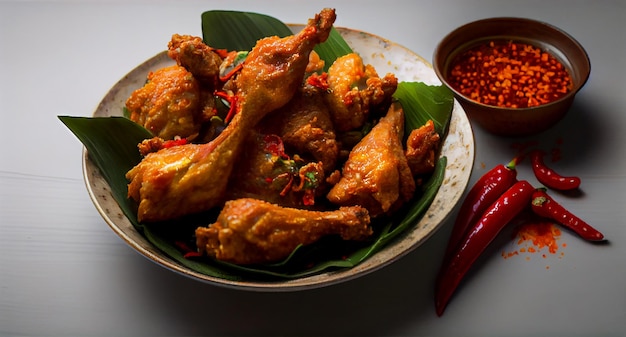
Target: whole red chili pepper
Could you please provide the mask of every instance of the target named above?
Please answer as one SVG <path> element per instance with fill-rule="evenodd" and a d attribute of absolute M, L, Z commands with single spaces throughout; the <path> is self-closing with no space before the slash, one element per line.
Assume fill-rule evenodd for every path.
<path fill-rule="evenodd" d="M 482 215 L 482 213 L 517 181 L 517 175 L 516 166 L 519 158 L 515 158 L 506 165 L 500 164 L 496 166 L 481 176 L 468 193 L 463 202 L 460 208 L 454 224 L 444 257 L 444 261 L 448 260 L 456 249 L 465 234 L 472 223 L 476 222 L 478 216 Z"/>
<path fill-rule="evenodd" d="M 453 294 L 463 278 L 477 259 L 503 228 L 528 205 L 535 188 L 528 182 L 524 180 L 517 182 L 511 187 L 486 209 L 479 221 L 475 222 L 466 234 L 449 262 L 444 264 L 437 283 L 435 293 L 435 305 L 437 315 L 441 316 Z"/>
<path fill-rule="evenodd" d="M 539 182 L 550 188 L 563 191 L 575 189 L 579 187 L 581 182 L 581 179 L 577 177 L 568 177 L 562 176 L 550 168 L 546 166 L 543 160 L 544 152 L 536 150 L 531 153 L 531 160 L 533 171 Z"/>
<path fill-rule="evenodd" d="M 603 234 L 575 215 L 566 209 L 547 194 L 545 189 L 536 189 L 532 196 L 531 207 L 534 213 L 540 216 L 553 220 L 566 227 L 572 230 L 582 238 L 589 241 L 601 241 L 605 238 Z"/>

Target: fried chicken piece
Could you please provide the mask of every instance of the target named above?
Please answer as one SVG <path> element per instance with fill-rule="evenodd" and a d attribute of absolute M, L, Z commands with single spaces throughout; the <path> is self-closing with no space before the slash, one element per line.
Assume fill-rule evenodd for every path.
<path fill-rule="evenodd" d="M 364 240 L 372 234 L 372 230 L 369 225 L 370 221 L 367 211 L 359 206 L 343 207 L 334 211 L 321 212 L 287 208 L 282 207 L 256 199 L 245 198 L 226 202 L 225 206 L 219 215 L 216 222 L 207 227 L 200 227 L 196 229 L 196 241 L 199 252 L 220 260 L 242 265 L 275 262 L 286 258 L 297 246 L 311 244 L 328 235 L 338 235 L 345 240 Z"/>
<path fill-rule="evenodd" d="M 390 102 L 391 96 L 396 90 L 398 82 L 397 78 L 390 72 L 381 79 L 372 65 L 364 65 L 361 57 L 356 52 L 337 58 L 328 70 L 328 76 L 327 80 L 331 94 L 326 96 L 336 130 L 341 132 L 358 129 L 363 126 L 369 116 L 371 111 L 377 107 Z"/>
<path fill-rule="evenodd" d="M 292 37 L 280 38 L 275 36 L 260 39 L 248 55 L 241 71 L 237 76 L 235 80 L 238 89 L 237 96 L 241 109 L 254 113 L 256 115 L 245 117 L 255 121 L 251 125 L 255 125 L 266 115 L 258 113 L 258 111 L 273 111 L 283 106 L 289 102 L 302 83 L 309 60 L 309 55 L 316 45 L 323 42 L 327 39 L 336 17 L 334 9 L 324 9 L 312 19 L 311 18 L 304 29 Z"/>
<path fill-rule="evenodd" d="M 404 116 L 402 108 L 399 103 L 394 103 L 390 107 L 386 116 L 382 118 L 364 138 L 354 147 L 342 169 L 342 177 L 327 195 L 328 200 L 335 204 L 344 206 L 349 205 L 361 205 L 369 210 L 370 216 L 375 217 L 396 209 L 411 198 L 415 190 L 415 183 L 407 162 L 402 145 L 402 139 L 404 124 Z"/>
<path fill-rule="evenodd" d="M 314 51 L 313 50 L 310 54 L 309 58 L 309 62 L 306 69 L 306 73 L 309 74 L 317 72 L 322 72 L 325 65 L 325 61 L 321 59 L 318 53 Z"/>
<path fill-rule="evenodd" d="M 328 109 L 323 100 L 322 95 L 317 89 L 309 88 L 299 91 L 288 104 L 275 112 L 262 121 L 260 127 L 267 133 L 277 134 L 283 141 L 286 146 L 302 156 L 307 156 L 322 163 L 325 172 L 329 173 L 334 170 L 339 156 L 339 147 Z"/>
<path fill-rule="evenodd" d="M 232 173 L 227 193 L 227 200 L 237 199 L 246 197 L 258 199 L 286 207 L 301 208 L 308 208 L 313 206 L 318 187 L 325 179 L 322 165 L 318 162 L 306 162 L 298 157 L 291 159 L 284 151 L 281 138 L 273 134 L 263 134 L 253 129 L 249 134 L 244 145 L 246 151 L 242 152 L 237 160 L 237 164 Z"/>
<path fill-rule="evenodd" d="M 198 133 L 200 126 L 201 113 L 200 104 L 200 87 L 194 76 L 183 67 L 175 65 L 156 70 L 148 74 L 147 81 L 143 87 L 134 91 L 126 101 L 126 107 L 130 113 L 130 119 L 143 126 L 155 136 L 165 139 L 172 139 L 177 136 L 184 138 L 192 137 Z"/>
<path fill-rule="evenodd" d="M 177 64 L 186 68 L 190 72 L 202 83 L 209 86 L 210 89 L 215 89 L 219 80 L 219 67 L 222 62 L 222 58 L 210 47 L 206 45 L 200 37 L 185 35 L 173 34 L 168 46 L 168 56 L 177 62 Z"/>
<path fill-rule="evenodd" d="M 224 191 L 235 159 L 239 151 L 239 146 L 246 135 L 245 130 L 239 127 L 240 119 L 236 117 L 226 130 L 211 142 L 204 144 L 188 144 L 164 148 L 156 152 L 149 153 L 140 163 L 127 172 L 126 178 L 130 180 L 128 187 L 128 196 L 139 203 L 137 214 L 138 222 L 149 222 L 167 220 L 190 214 L 208 210 L 220 204 L 223 200 Z"/>
<path fill-rule="evenodd" d="M 236 106 L 237 113 L 221 134 L 207 144 L 187 144 L 163 149 L 149 154 L 136 166 L 127 172 L 126 178 L 130 180 L 128 187 L 128 196 L 139 203 L 137 216 L 139 221 L 161 221 L 207 210 L 219 205 L 223 202 L 225 192 L 234 163 L 241 150 L 247 134 L 266 114 L 288 103 L 296 89 L 287 86 L 297 86 L 302 80 L 309 58 L 309 53 L 317 43 L 322 42 L 327 38 L 335 18 L 334 10 L 325 10 L 319 14 L 298 34 L 281 39 L 277 38 L 261 39 L 250 53 L 237 79 Z"/>
<path fill-rule="evenodd" d="M 407 140 L 407 148 L 405 153 L 410 169 L 414 176 L 428 174 L 433 172 L 436 162 L 435 156 L 440 144 L 440 136 L 435 130 L 433 121 L 429 120 L 426 124 L 419 128 L 412 131 Z"/>

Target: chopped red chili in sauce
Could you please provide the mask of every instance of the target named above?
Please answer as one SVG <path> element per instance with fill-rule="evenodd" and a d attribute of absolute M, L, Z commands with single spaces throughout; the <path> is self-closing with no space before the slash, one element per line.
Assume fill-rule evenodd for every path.
<path fill-rule="evenodd" d="M 567 70 L 559 60 L 548 52 L 544 51 L 537 47 L 527 43 L 504 40 L 494 40 L 474 47 L 460 54 L 452 61 L 448 79 L 451 86 L 456 90 L 468 98 L 481 103 L 494 106 L 516 108 L 523 108 L 541 105 L 557 100 L 565 95 L 571 90 L 572 80 Z"/>

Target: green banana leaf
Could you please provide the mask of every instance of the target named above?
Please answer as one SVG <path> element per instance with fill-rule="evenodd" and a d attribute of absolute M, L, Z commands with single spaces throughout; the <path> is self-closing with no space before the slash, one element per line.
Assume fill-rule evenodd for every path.
<path fill-rule="evenodd" d="M 247 51 L 251 50 L 259 39 L 270 36 L 275 36 L 284 37 L 293 34 L 288 26 L 281 21 L 273 17 L 267 15 L 256 13 L 234 11 L 216 10 L 202 12 L 201 19 L 203 38 L 204 43 L 216 49 L 225 49 L 231 51 Z"/>
<path fill-rule="evenodd" d="M 375 224 L 376 232 L 370 241 L 363 243 L 344 242 L 335 238 L 326 238 L 313 245 L 297 248 L 288 258 L 278 263 L 259 266 L 240 266 L 204 258 L 186 258 L 178 243 L 186 242 L 193 246 L 193 234 L 196 226 L 205 226 L 215 220 L 216 212 L 209 212 L 177 221 L 176 227 L 168 223 L 144 224 L 137 222 L 135 202 L 127 198 L 127 183 L 125 173 L 141 161 L 136 146 L 140 141 L 151 136 L 147 130 L 124 117 L 89 118 L 83 117 L 59 116 L 60 120 L 71 130 L 87 149 L 89 156 L 98 167 L 109 184 L 113 195 L 130 221 L 150 242 L 183 265 L 200 273 L 229 280 L 252 280 L 298 278 L 326 271 L 353 267 L 379 251 L 388 243 L 417 223 L 432 202 L 443 180 L 447 160 L 444 156 L 437 162 L 434 173 L 416 194 L 416 199 L 392 217 Z M 426 120 L 433 119 L 438 130 L 444 137 L 452 109 L 452 95 L 437 86 L 428 86 L 421 83 L 404 83 L 399 83 L 398 92 L 394 97 L 400 101 L 404 108 L 407 121 L 407 128 L 415 128 L 424 124 Z M 205 41 L 213 41 L 212 34 L 220 35 L 227 44 L 211 45 L 231 50 L 245 50 L 251 42 L 245 42 L 247 31 L 265 36 L 276 35 L 274 28 L 280 27 L 280 21 L 261 14 L 226 11 L 211 11 L 202 14 L 203 28 L 212 27 L 209 34 L 204 34 Z M 345 53 L 346 49 L 330 47 L 324 52 L 330 61 Z M 347 45 L 338 33 L 333 38 L 338 46 Z M 222 20 L 222 24 L 210 26 L 207 21 Z M 245 19 L 246 25 L 232 24 Z"/>
<path fill-rule="evenodd" d="M 214 48 L 232 51 L 250 51 L 259 39 L 270 36 L 286 37 L 293 34 L 291 30 L 284 22 L 272 17 L 262 14 L 246 12 L 217 10 L 202 12 L 202 23 L 203 41 L 208 45 Z M 351 53 L 353 51 L 333 26 L 328 38 L 324 43 L 317 45 L 314 49 L 325 63 L 324 70 L 326 72 L 334 60 L 341 56 Z"/>
<path fill-rule="evenodd" d="M 423 125 L 429 120 L 432 120 L 436 131 L 441 135 L 446 134 L 454 101 L 451 91 L 446 86 L 429 86 L 422 82 L 401 82 L 393 96 L 400 102 L 405 111 L 417 111 L 421 113 L 409 113 L 405 114 L 405 135 L 409 134 L 411 130 L 418 128 Z"/>

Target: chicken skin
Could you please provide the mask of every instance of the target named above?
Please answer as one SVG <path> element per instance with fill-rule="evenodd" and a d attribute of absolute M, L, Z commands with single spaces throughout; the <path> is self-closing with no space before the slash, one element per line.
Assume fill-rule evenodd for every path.
<path fill-rule="evenodd" d="M 370 226 L 370 219 L 366 210 L 359 206 L 343 207 L 335 211 L 329 211 L 321 212 L 287 208 L 255 199 L 244 198 L 226 202 L 216 222 L 207 227 L 200 227 L 196 229 L 196 243 L 200 253 L 208 255 L 223 261 L 244 265 L 266 263 L 279 261 L 285 258 L 299 245 L 307 245 L 318 241 L 321 237 L 329 235 L 338 235 L 345 240 L 363 240 L 369 237 L 372 233 Z"/>
<path fill-rule="evenodd" d="M 234 118 L 216 138 L 205 144 L 186 144 L 163 149 L 149 154 L 136 166 L 127 172 L 126 178 L 130 180 L 128 187 L 128 196 L 139 203 L 137 216 L 139 221 L 160 221 L 208 210 L 223 203 L 225 192 L 234 163 L 240 152 L 247 134 L 265 115 L 289 102 L 303 79 L 311 50 L 327 38 L 335 18 L 334 10 L 327 9 L 316 15 L 300 33 L 282 39 L 277 37 L 261 39 L 249 54 L 236 80 L 237 89 L 234 100 L 236 111 Z"/>
<path fill-rule="evenodd" d="M 191 137 L 199 133 L 201 118 L 200 104 L 201 100 L 199 84 L 192 74 L 183 67 L 174 65 L 149 73 L 146 84 L 133 92 L 126 102 L 126 107 L 130 113 L 130 119 L 143 126 L 155 136 L 165 139 L 172 139 L 177 136 L 184 138 Z"/>
<path fill-rule="evenodd" d="M 429 120 L 426 124 L 419 128 L 413 130 L 409 135 L 407 142 L 407 147 L 405 153 L 410 168 L 414 176 L 429 174 L 433 172 L 436 162 L 436 154 L 440 145 L 440 136 L 435 130 L 433 121 Z"/>
<path fill-rule="evenodd" d="M 289 103 L 262 121 L 260 127 L 264 132 L 278 135 L 283 141 L 286 147 L 291 149 L 301 156 L 305 156 L 322 163 L 324 170 L 327 174 L 334 170 L 339 156 L 339 147 L 333 125 L 328 108 L 323 100 L 323 94 L 316 88 L 305 87 L 297 93 Z"/>
<path fill-rule="evenodd" d="M 330 94 L 326 96 L 330 109 L 333 122 L 337 131 L 342 132 L 358 129 L 364 125 L 372 111 L 385 103 L 389 103 L 392 95 L 397 88 L 398 80 L 393 74 L 387 74 L 381 79 L 372 65 L 364 65 L 361 57 L 356 52 L 337 58 L 328 70 L 328 76 L 327 80 Z"/>
<path fill-rule="evenodd" d="M 343 206 L 352 205 L 361 205 L 369 211 L 371 218 L 395 210 L 412 197 L 415 190 L 415 183 L 404 153 L 402 143 L 404 124 L 404 113 L 399 103 L 393 103 L 386 114 L 358 144 L 354 147 L 342 169 L 342 177 L 327 195 L 328 200 L 335 204 Z"/>
<path fill-rule="evenodd" d="M 174 34 L 168 44 L 168 56 L 177 62 L 177 64 L 184 67 L 193 74 L 195 78 L 210 89 L 215 89 L 219 80 L 219 69 L 222 59 L 212 48 L 206 45 L 200 37 L 185 35 Z"/>
<path fill-rule="evenodd" d="M 251 114 L 245 117 L 249 126 L 254 126 L 269 112 L 277 109 L 288 103 L 302 84 L 309 60 L 309 56 L 315 46 L 327 39 L 336 17 L 334 9 L 324 9 L 312 19 L 310 19 L 306 27 L 296 35 L 284 38 L 275 37 L 269 37 L 259 40 L 247 57 L 240 74 L 235 79 L 237 90 L 237 99 L 239 110 Z"/>
<path fill-rule="evenodd" d="M 285 153 L 280 137 L 273 134 L 262 134 L 253 129 L 248 135 L 245 146 L 246 151 L 242 152 L 231 175 L 231 179 L 227 191 L 227 200 L 249 197 L 262 200 L 286 207 L 301 208 L 308 208 L 313 206 L 318 189 L 324 180 L 324 171 L 320 162 L 307 162 L 298 157 L 291 158 Z"/>
<path fill-rule="evenodd" d="M 127 172 L 126 178 L 130 180 L 128 187 L 128 196 L 139 203 L 137 217 L 140 222 L 150 222 L 167 220 L 194 213 L 205 211 L 221 203 L 228 178 L 232 169 L 232 165 L 238 153 L 239 144 L 245 135 L 244 129 L 236 127 L 238 120 L 233 120 L 231 132 L 227 135 L 223 133 L 210 143 L 202 144 L 188 144 L 164 148 L 156 152 L 149 153 L 140 163 Z M 219 137 L 224 135 L 229 137 Z"/>

